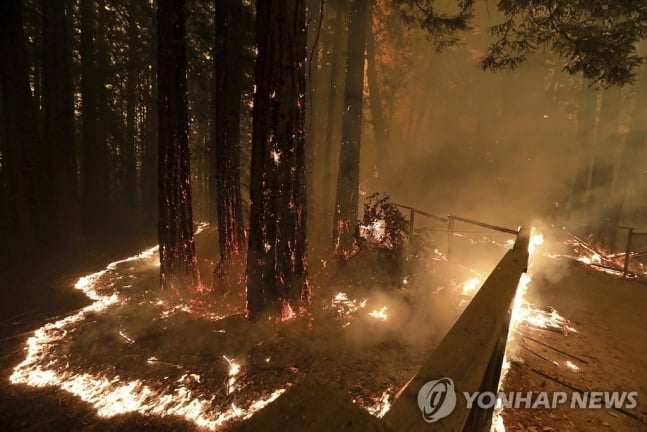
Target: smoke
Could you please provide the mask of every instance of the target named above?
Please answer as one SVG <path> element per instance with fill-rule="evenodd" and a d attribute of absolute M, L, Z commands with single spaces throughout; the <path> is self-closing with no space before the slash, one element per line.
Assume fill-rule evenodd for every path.
<path fill-rule="evenodd" d="M 647 113 L 636 95 L 645 85 L 642 79 L 632 88 L 605 91 L 589 87 L 589 83 L 563 72 L 560 60 L 548 52 L 532 56 L 515 71 L 495 74 L 482 71 L 477 66 L 490 41 L 486 28 L 498 22 L 497 14 L 482 5 L 477 11 L 473 30 L 465 34 L 461 44 L 437 54 L 421 30 L 404 27 L 398 31 L 408 34 L 406 39 L 397 38 L 394 33 L 384 33 L 378 41 L 378 80 L 382 88 L 382 103 L 386 116 L 388 136 L 386 148 L 381 148 L 375 139 L 371 109 L 366 101 L 362 127 L 361 188 L 365 193 L 384 192 L 398 202 L 440 215 L 455 214 L 514 228 L 533 218 L 544 218 L 586 234 L 621 210 L 620 223 L 640 224 L 638 213 L 644 213 L 638 198 L 646 183 L 639 180 L 645 170 L 644 137 L 632 150 L 633 157 L 628 157 L 627 135 L 645 120 Z M 315 212 L 310 227 L 329 233 L 329 221 Z M 584 184 L 579 190 L 574 183 L 579 172 L 583 174 Z M 321 185 L 315 184 L 313 198 L 321 197 Z M 336 179 L 336 161 L 332 162 L 330 178 Z M 320 102 L 315 93 L 314 105 Z"/>

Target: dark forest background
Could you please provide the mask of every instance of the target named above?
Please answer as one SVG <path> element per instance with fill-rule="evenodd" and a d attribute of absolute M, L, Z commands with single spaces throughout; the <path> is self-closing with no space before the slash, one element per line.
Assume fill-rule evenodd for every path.
<path fill-rule="evenodd" d="M 383 191 L 399 200 L 441 213 L 453 211 L 513 225 L 531 217 L 557 217 L 594 238 L 604 249 L 612 250 L 618 224 L 644 225 L 645 114 L 641 43 L 646 31 L 647 6 L 641 2 L 507 2 L 372 0 L 245 1 L 241 0 L 56 0 L 2 0 L 0 18 L 0 229 L 2 263 L 6 270 L 54 255 L 77 257 L 112 243 L 158 238 L 162 248 L 162 284 L 177 285 L 164 275 L 182 275 L 180 284 L 198 285 L 192 234 L 194 222 L 206 221 L 219 228 L 219 266 L 245 265 L 249 284 L 257 283 L 258 311 L 273 297 L 288 301 L 294 308 L 304 303 L 307 264 L 306 239 L 319 256 L 334 254 L 342 262 L 353 253 L 356 225 L 364 196 Z"/>

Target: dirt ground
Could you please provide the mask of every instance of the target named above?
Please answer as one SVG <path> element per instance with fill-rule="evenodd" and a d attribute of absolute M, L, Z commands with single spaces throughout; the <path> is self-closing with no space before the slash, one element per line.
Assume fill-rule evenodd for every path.
<path fill-rule="evenodd" d="M 531 391 L 566 392 L 570 402 L 573 391 L 638 391 L 638 407 L 624 410 L 571 408 L 567 403 L 554 410 L 536 409 L 504 409 L 503 414 L 507 432 L 535 432 L 539 431 L 580 432 L 616 431 L 621 432 L 647 431 L 647 339 L 644 332 L 647 321 L 647 285 L 643 281 L 622 279 L 569 259 L 542 257 L 531 270 L 532 280 L 527 296 L 539 307 L 551 306 L 571 322 L 576 332 L 561 333 L 529 327 L 523 329 L 524 336 L 516 334 L 523 347 L 518 351 L 521 362 L 513 362 L 503 391 Z M 567 361 L 576 366 L 577 372 L 568 367 Z"/>

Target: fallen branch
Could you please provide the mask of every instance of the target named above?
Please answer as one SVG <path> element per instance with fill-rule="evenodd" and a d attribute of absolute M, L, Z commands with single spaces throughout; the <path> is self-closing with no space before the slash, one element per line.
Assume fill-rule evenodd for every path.
<path fill-rule="evenodd" d="M 555 361 L 547 358 L 534 351 L 529 348 L 524 344 L 521 348 L 532 354 L 545 361 L 546 362 L 551 364 L 555 366 L 559 366 L 559 364 Z"/>
<path fill-rule="evenodd" d="M 559 353 L 563 355 L 579 361 L 585 364 L 589 364 L 588 361 L 576 356 L 551 346 L 545 343 L 531 337 L 517 330 L 515 331 L 522 336 L 524 338 L 534 342 L 547 348 Z"/>

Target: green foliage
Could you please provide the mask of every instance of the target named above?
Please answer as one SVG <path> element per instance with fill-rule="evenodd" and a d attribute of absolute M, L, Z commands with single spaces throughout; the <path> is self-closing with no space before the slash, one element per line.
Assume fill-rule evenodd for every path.
<path fill-rule="evenodd" d="M 480 62 L 481 69 L 493 71 L 513 70 L 523 63 L 528 56 L 542 49 L 547 49 L 555 53 L 564 61 L 563 69 L 571 74 L 582 73 L 585 78 L 602 87 L 621 86 L 635 82 L 637 69 L 642 63 L 644 58 L 637 54 L 637 44 L 647 36 L 647 0 L 607 0 L 601 1 L 579 0 L 500 0 L 496 6 L 505 18 L 502 22 L 490 28 L 490 33 L 496 38 Z M 437 50 L 457 44 L 461 32 L 469 30 L 474 11 L 474 0 L 458 0 L 453 12 L 439 11 L 437 0 L 396 0 L 406 23 L 419 25 L 433 41 Z"/>
<path fill-rule="evenodd" d="M 634 83 L 637 68 L 644 59 L 636 54 L 636 45 L 645 37 L 647 30 L 647 1 L 621 1 L 555 0 L 523 1 L 501 0 L 497 6 L 506 18 L 503 22 L 490 28 L 490 32 L 496 39 L 481 62 L 482 69 L 494 71 L 515 69 L 531 54 L 541 48 L 551 49 L 564 60 L 563 69 L 572 74 L 581 72 L 585 78 L 604 87 Z"/>
<path fill-rule="evenodd" d="M 456 2 L 456 10 L 450 12 L 438 10 L 437 1 L 431 0 L 396 0 L 400 5 L 403 19 L 410 25 L 416 23 L 426 32 L 434 44 L 435 49 L 439 51 L 447 47 L 456 45 L 460 40 L 459 33 L 470 29 L 469 23 L 473 17 L 473 12 L 474 0 L 460 0 Z"/>

